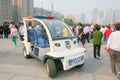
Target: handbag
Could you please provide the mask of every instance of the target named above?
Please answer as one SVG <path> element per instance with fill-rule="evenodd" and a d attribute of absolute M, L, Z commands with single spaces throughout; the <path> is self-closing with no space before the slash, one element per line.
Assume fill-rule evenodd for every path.
<path fill-rule="evenodd" d="M 12 34 L 10 34 L 10 38 L 13 38 L 15 36 Z"/>

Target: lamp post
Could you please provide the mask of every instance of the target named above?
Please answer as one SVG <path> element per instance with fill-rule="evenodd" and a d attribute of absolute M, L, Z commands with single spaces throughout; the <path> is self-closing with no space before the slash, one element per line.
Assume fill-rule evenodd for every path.
<path fill-rule="evenodd" d="M 53 17 L 53 2 L 51 2 L 51 9 L 52 7 L 51 13 Z"/>

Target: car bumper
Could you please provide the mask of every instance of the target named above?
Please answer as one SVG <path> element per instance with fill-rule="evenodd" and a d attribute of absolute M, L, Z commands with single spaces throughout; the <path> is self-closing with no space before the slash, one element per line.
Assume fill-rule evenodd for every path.
<path fill-rule="evenodd" d="M 53 57 L 58 58 L 63 57 L 60 59 L 63 65 L 63 69 L 66 70 L 71 69 L 73 67 L 83 64 L 85 61 L 86 50 L 83 48 L 79 48 L 81 47 L 78 48 L 65 51 L 58 52 L 50 53 L 49 54 L 49 55 Z M 50 54 L 51 54 L 52 55 L 50 55 Z"/>
<path fill-rule="evenodd" d="M 70 69 L 76 66 L 83 64 L 85 61 L 85 53 L 83 53 L 73 56 L 73 55 L 66 57 L 65 57 L 62 59 L 61 60 L 63 65 L 63 69 L 66 70 Z"/>

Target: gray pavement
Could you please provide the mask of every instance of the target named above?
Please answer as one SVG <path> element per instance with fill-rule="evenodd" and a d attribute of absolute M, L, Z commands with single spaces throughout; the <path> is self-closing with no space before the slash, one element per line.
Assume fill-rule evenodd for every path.
<path fill-rule="evenodd" d="M 104 51 L 104 45 L 102 45 L 101 52 L 101 59 L 99 60 L 93 58 L 92 45 L 92 43 L 86 43 L 86 48 L 88 53 L 87 53 L 86 57 L 86 61 L 83 67 L 78 67 L 71 69 L 67 71 L 59 71 L 57 77 L 53 79 L 48 77 L 45 69 L 45 65 L 44 65 L 37 60 L 33 58 L 31 59 L 25 59 L 22 53 L 22 46 L 20 41 L 19 39 L 16 47 L 15 47 L 12 42 L 11 39 L 0 39 L 0 80 L 118 80 L 117 78 L 110 73 L 110 63 L 108 54 Z"/>

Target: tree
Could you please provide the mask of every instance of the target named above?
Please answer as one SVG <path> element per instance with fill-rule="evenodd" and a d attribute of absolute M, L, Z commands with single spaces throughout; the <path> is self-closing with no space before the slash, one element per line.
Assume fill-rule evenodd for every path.
<path fill-rule="evenodd" d="M 69 25 L 72 26 L 74 23 L 72 19 L 68 18 L 64 18 L 64 22 Z"/>

